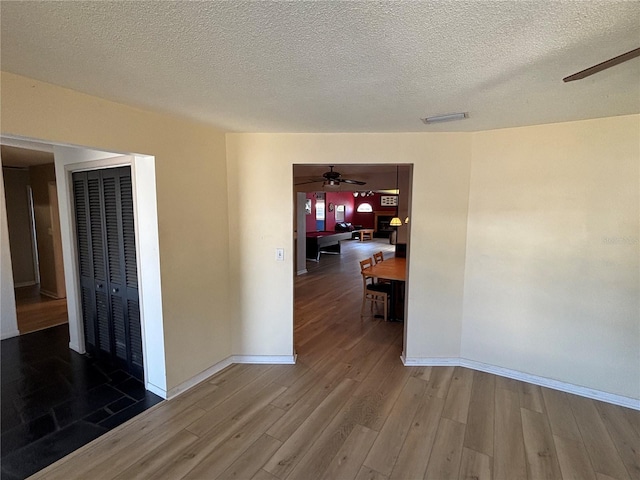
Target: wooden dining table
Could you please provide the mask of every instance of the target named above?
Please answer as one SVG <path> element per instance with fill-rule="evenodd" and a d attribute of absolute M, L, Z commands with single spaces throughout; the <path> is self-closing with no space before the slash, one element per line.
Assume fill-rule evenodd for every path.
<path fill-rule="evenodd" d="M 404 316 L 403 313 L 403 306 L 398 305 L 397 298 L 404 288 L 404 283 L 406 280 L 406 258 L 400 257 L 391 257 L 363 270 L 363 274 L 374 278 L 390 280 L 392 285 L 390 298 L 391 310 L 390 320 L 402 321 Z"/>

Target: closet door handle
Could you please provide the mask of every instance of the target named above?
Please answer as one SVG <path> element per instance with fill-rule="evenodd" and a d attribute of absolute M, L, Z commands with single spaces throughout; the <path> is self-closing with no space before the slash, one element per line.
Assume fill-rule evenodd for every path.
<path fill-rule="evenodd" d="M 119 292 L 119 288 L 113 288 L 112 291 L 112 293 L 117 293 Z"/>

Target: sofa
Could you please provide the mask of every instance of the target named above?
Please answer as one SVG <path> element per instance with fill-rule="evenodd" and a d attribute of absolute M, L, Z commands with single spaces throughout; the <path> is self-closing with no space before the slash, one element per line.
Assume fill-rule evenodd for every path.
<path fill-rule="evenodd" d="M 362 225 L 352 225 L 352 223 L 348 222 L 340 222 L 335 224 L 335 231 L 338 232 L 355 232 L 363 228 Z M 353 233 L 351 237 L 352 239 L 357 238 L 358 238 L 358 234 L 357 233 Z"/>

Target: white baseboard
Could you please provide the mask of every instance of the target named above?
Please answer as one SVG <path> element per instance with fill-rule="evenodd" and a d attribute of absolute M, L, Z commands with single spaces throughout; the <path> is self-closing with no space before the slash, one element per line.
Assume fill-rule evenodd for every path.
<path fill-rule="evenodd" d="M 86 352 L 87 351 L 83 348 L 80 348 L 80 345 L 76 343 L 70 342 L 69 344 L 69 348 L 80 354 L 85 354 Z"/>
<path fill-rule="evenodd" d="M 37 282 L 33 281 L 28 281 L 24 282 L 15 283 L 13 288 L 20 288 L 25 287 L 32 286 L 37 284 Z"/>
<path fill-rule="evenodd" d="M 405 366 L 460 366 L 460 358 L 456 357 L 407 357 L 402 354 L 401 359 Z"/>
<path fill-rule="evenodd" d="M 285 355 L 281 356 L 273 355 L 233 355 L 233 363 L 244 364 L 295 364 L 297 356 L 295 355 Z"/>
<path fill-rule="evenodd" d="M 171 389 L 168 392 L 154 385 L 148 383 L 144 386 L 149 390 L 165 399 L 172 399 L 217 373 L 234 363 L 241 364 L 295 364 L 297 355 L 285 355 L 281 356 L 273 355 L 232 355 L 196 375 L 190 379 Z"/>
<path fill-rule="evenodd" d="M 0 340 L 3 340 L 15 337 L 20 335 L 19 329 L 18 331 L 17 329 L 9 332 L 3 332 L 0 336 Z"/>
<path fill-rule="evenodd" d="M 405 366 L 460 366 L 472 369 L 545 387 L 625 407 L 640 411 L 640 399 L 636 399 L 589 388 L 522 372 L 484 363 L 462 358 L 452 357 L 405 357 L 404 354 L 401 358 Z"/>
<path fill-rule="evenodd" d="M 210 367 L 184 382 L 166 392 L 161 389 L 157 389 L 162 393 L 152 392 L 166 399 L 171 399 L 177 396 L 205 380 L 209 377 L 219 372 L 233 363 L 233 356 L 230 356 Z"/>
<path fill-rule="evenodd" d="M 147 382 L 145 384 L 145 389 L 159 396 L 164 399 L 167 399 L 167 391 L 151 383 Z"/>
<path fill-rule="evenodd" d="M 299 275 L 307 274 L 308 272 L 308 271 L 305 267 L 305 269 L 297 271 L 296 274 Z"/>

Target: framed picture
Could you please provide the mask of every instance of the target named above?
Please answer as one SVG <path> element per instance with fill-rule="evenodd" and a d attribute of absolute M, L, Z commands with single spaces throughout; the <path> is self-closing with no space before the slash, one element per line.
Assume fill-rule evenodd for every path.
<path fill-rule="evenodd" d="M 388 196 L 381 196 L 380 198 L 380 202 L 381 206 L 397 206 L 398 204 L 398 196 L 392 195 Z"/>
<path fill-rule="evenodd" d="M 312 213 L 312 204 L 311 199 L 307 199 L 305 205 L 305 212 L 308 216 L 309 215 Z"/>

